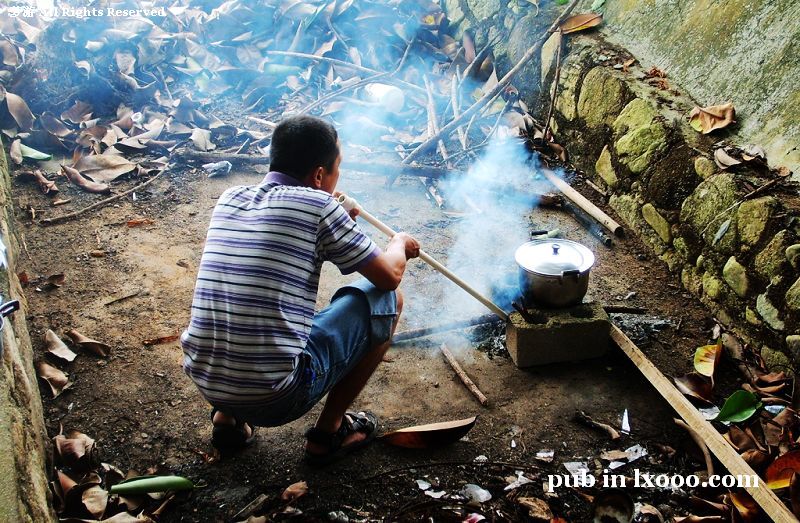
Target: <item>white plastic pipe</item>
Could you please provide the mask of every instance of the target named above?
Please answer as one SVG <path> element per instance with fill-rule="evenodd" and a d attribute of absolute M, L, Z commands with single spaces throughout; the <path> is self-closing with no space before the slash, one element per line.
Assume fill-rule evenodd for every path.
<path fill-rule="evenodd" d="M 419 254 L 419 258 L 471 295 L 504 321 L 509 322 L 509 315 L 498 306 L 469 285 L 447 268 L 420 248 Z M 396 232 L 367 211 L 363 209 L 357 201 L 349 196 L 343 194 L 338 197 L 338 201 L 348 212 L 354 209 L 358 209 L 358 216 L 362 218 L 390 238 L 394 236 Z"/>

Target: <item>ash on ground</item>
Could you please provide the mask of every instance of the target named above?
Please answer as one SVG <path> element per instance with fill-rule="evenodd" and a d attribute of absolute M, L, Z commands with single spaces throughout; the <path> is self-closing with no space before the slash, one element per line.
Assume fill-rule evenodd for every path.
<path fill-rule="evenodd" d="M 493 359 L 495 357 L 510 358 L 506 345 L 506 332 L 504 323 L 490 323 L 475 327 L 470 334 L 470 339 L 475 345 L 476 349 L 486 354 L 489 359 Z"/>
<path fill-rule="evenodd" d="M 652 339 L 660 332 L 668 328 L 675 326 L 673 322 L 663 318 L 652 316 L 620 313 L 611 315 L 614 323 L 640 348 L 646 348 L 652 346 Z"/>

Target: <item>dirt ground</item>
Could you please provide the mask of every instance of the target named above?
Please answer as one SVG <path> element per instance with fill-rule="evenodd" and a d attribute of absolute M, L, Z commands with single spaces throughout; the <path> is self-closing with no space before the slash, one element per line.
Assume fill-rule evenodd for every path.
<path fill-rule="evenodd" d="M 279 493 L 292 482 L 307 480 L 311 492 L 293 505 L 310 519 L 327 519 L 330 512 L 341 511 L 352 519 L 418 520 L 432 513 L 437 521 L 449 520 L 438 501 L 424 495 L 414 480 L 425 479 L 437 489 L 455 493 L 467 482 L 489 489 L 495 500 L 474 510 L 496 520 L 524 520 L 526 510 L 512 500 L 520 496 L 543 497 L 542 480 L 551 472 L 565 473 L 562 462 L 587 461 L 594 470 L 601 451 L 643 444 L 651 453 L 635 465 L 643 469 L 688 472 L 703 468 L 692 453 L 688 438 L 673 425 L 673 411 L 616 348 L 600 359 L 520 370 L 498 346 L 497 330 L 482 328 L 419 340 L 394 347 L 355 405 L 378 414 L 383 431 L 418 424 L 479 416 L 470 435 L 448 447 L 426 450 L 401 450 L 379 442 L 347 460 L 319 471 L 302 465 L 302 435 L 319 411 L 319 405 L 302 419 L 277 429 L 260 429 L 257 444 L 235 458 L 209 462 L 202 455 L 211 451 L 209 408 L 181 369 L 182 351 L 177 342 L 145 347 L 143 340 L 178 334 L 188 322 L 192 291 L 209 217 L 216 198 L 230 185 L 258 183 L 264 169 L 208 179 L 204 172 L 176 164 L 142 194 L 65 224 L 46 227 L 33 223 L 27 208 L 33 206 L 43 216 L 58 214 L 32 184 L 15 182 L 17 213 L 28 248 L 18 262 L 33 282 L 26 288 L 30 307 L 28 320 L 37 355 L 43 358 L 44 332 L 49 328 L 60 334 L 71 328 L 114 346 L 108 360 L 82 354 L 67 368 L 74 385 L 55 400 L 44 396 L 46 422 L 51 437 L 61 428 L 81 430 L 96 439 L 106 462 L 142 473 L 151 468 L 188 477 L 204 487 L 176 498 L 163 514 L 161 521 L 226 521 L 260 494 L 269 496 L 271 510 L 280 512 Z M 636 340 L 664 373 L 675 375 L 689 371 L 693 350 L 709 338 L 713 320 L 698 302 L 681 290 L 676 277 L 635 238 L 617 239 L 612 250 L 601 246 L 568 215 L 537 209 L 533 216 L 546 228 L 559 227 L 564 237 L 586 244 L 598 255 L 591 276 L 589 298 L 606 303 L 647 307 L 647 316 L 615 315 L 625 328 L 665 320 L 667 327 Z M 432 255 L 446 262 L 450 219 L 426 199 L 418 180 L 402 178 L 390 189 L 381 177 L 344 170 L 340 187 L 355 194 L 365 206 L 397 228 L 413 233 Z M 427 326 L 442 315 L 431 309 L 432 297 L 452 284 L 418 261 L 412 263 L 404 283 L 406 306 L 399 330 Z M 591 508 L 586 496 L 565 488 L 548 499 L 555 513 L 576 522 L 587 518 Z M 455 350 L 464 368 L 491 402 L 482 408 L 458 380 L 437 349 L 444 338 Z M 629 412 L 631 434 L 616 442 L 574 421 L 576 410 L 619 428 L 624 408 Z M 681 498 L 663 491 L 632 489 L 633 499 L 659 505 L 667 516 L 683 505 Z M 326 265 L 318 305 L 322 306 L 346 279 Z M 36 278 L 64 272 L 66 283 L 53 291 L 37 292 Z M 62 195 L 72 198 L 71 209 L 78 209 L 96 199 L 61 182 Z M 535 481 L 507 494 L 502 488 L 517 469 Z M 552 464 L 535 460 L 537 451 L 555 450 Z M 675 446 L 679 452 L 671 459 L 659 453 L 659 445 Z M 131 229 L 126 221 L 146 217 L 154 223 Z M 120 189 L 132 186 L 134 181 L 122 181 Z M 90 255 L 91 251 L 104 251 L 102 258 Z"/>

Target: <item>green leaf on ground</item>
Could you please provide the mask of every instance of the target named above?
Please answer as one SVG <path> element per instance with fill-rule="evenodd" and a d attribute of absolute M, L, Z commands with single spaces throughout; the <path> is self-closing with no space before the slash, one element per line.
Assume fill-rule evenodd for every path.
<path fill-rule="evenodd" d="M 20 150 L 23 157 L 35 160 L 49 160 L 53 157 L 51 155 L 39 151 L 20 143 Z"/>
<path fill-rule="evenodd" d="M 712 421 L 729 422 L 741 422 L 750 418 L 762 405 L 758 397 L 753 393 L 743 390 L 738 390 L 726 399 L 724 404 L 719 413 Z"/>

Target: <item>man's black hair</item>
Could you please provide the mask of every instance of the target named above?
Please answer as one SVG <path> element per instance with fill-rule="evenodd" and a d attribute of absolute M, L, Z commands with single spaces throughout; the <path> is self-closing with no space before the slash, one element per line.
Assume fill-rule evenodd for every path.
<path fill-rule="evenodd" d="M 338 134 L 332 124 L 320 118 L 304 115 L 286 118 L 278 124 L 272 135 L 270 150 L 270 170 L 281 172 L 299 180 L 303 179 L 320 166 L 328 170 L 332 169 L 339 153 Z"/>

